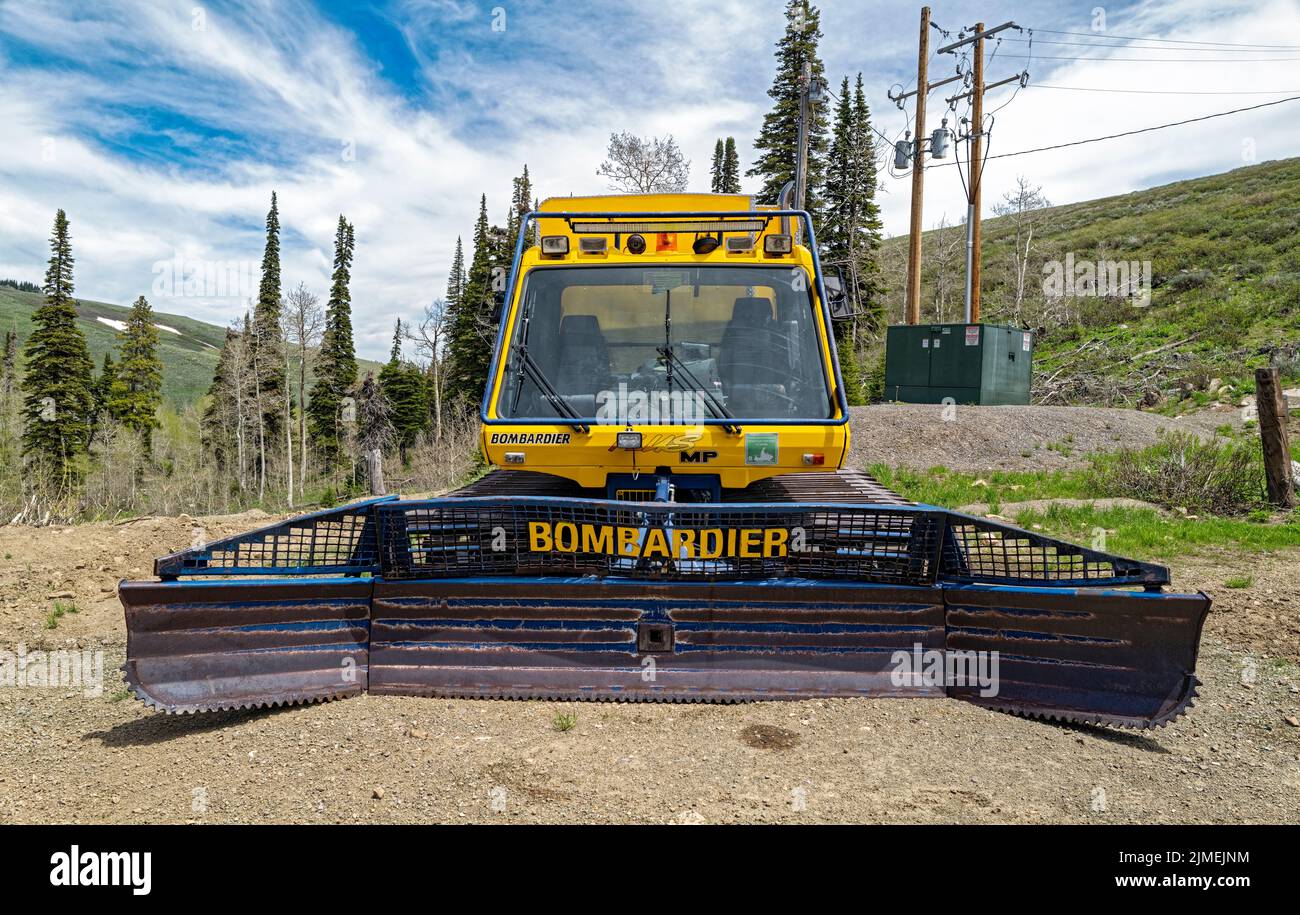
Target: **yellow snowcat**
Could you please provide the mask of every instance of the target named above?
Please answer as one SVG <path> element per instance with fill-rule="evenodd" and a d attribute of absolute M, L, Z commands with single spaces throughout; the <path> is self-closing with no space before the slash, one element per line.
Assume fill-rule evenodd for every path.
<path fill-rule="evenodd" d="M 1145 727 L 1166 723 L 1190 705 L 1197 686 L 1194 670 L 1207 596 L 1166 593 L 1167 569 L 903 498 L 846 464 L 849 416 L 831 324 L 844 307 L 841 283 L 822 274 L 812 224 L 806 212 L 757 207 L 745 196 L 684 194 L 551 199 L 524 217 L 482 408 L 482 449 L 494 469 L 466 487 L 434 499 L 377 498 L 307 515 L 157 559 L 156 580 L 121 583 L 128 633 L 126 679 L 139 698 L 165 712 L 190 712 L 314 701 L 364 692 L 428 696 L 683 701 L 732 701 L 857 696 L 947 696 L 1006 711 L 1070 721 Z"/>

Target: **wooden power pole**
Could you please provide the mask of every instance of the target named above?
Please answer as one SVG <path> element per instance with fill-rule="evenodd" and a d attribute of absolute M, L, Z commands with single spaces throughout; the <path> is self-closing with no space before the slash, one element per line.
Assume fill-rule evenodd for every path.
<path fill-rule="evenodd" d="M 983 107 L 985 87 L 984 80 L 984 40 L 976 40 L 973 50 L 972 142 L 970 164 L 971 182 L 970 187 L 971 201 L 971 266 L 969 278 L 970 288 L 970 308 L 967 323 L 978 324 L 980 320 L 981 258 L 982 250 L 981 223 L 981 191 L 983 168 Z M 975 27 L 977 35 L 985 32 L 984 22 L 978 22 Z"/>
<path fill-rule="evenodd" d="M 950 105 L 969 96 L 972 104 L 971 118 L 965 138 L 969 141 L 967 235 L 967 284 L 965 294 L 965 319 L 967 323 L 978 323 L 980 319 L 980 303 L 982 240 L 982 185 L 985 138 L 984 125 L 984 96 L 987 91 L 1014 82 L 1026 83 L 1029 74 L 1024 72 L 990 85 L 984 82 L 984 41 L 1008 29 L 1021 29 L 1013 22 L 1008 22 L 986 31 L 984 22 L 975 25 L 972 34 L 939 49 L 937 53 L 952 53 L 965 46 L 972 45 L 973 61 L 970 90 L 948 99 Z"/>
<path fill-rule="evenodd" d="M 1255 370 L 1256 398 L 1265 465 L 1268 500 L 1274 505 L 1287 509 L 1296 507 L 1296 494 L 1292 478 L 1291 461 L 1288 444 L 1288 424 L 1287 407 L 1283 393 L 1279 368 L 1274 366 Z"/>
<path fill-rule="evenodd" d="M 927 68 L 929 52 L 929 36 L 931 9 L 927 6 L 922 8 L 920 24 L 915 125 L 912 170 L 911 210 L 906 299 L 906 324 L 913 325 L 920 323 L 921 264 L 922 219 L 924 182 L 924 131 L 927 95 L 929 90 Z"/>

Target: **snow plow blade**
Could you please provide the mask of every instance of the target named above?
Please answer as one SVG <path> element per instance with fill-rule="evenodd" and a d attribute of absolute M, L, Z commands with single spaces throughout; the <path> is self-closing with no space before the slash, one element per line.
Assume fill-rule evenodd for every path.
<path fill-rule="evenodd" d="M 1196 692 L 1195 663 L 1208 597 L 1163 593 L 1168 570 L 1047 538 L 1015 527 L 927 506 L 871 504 L 642 503 L 532 496 L 461 497 L 419 501 L 376 500 L 300 518 L 157 560 L 158 582 L 123 582 L 128 632 L 127 682 L 150 705 L 172 713 L 310 701 L 363 692 L 425 696 L 718 702 L 841 696 L 949 696 L 998 710 L 1067 721 L 1146 727 L 1164 724 L 1188 708 Z"/>

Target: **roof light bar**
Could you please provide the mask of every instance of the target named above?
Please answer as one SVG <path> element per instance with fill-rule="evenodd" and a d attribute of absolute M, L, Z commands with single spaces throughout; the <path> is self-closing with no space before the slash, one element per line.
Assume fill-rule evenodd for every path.
<path fill-rule="evenodd" d="M 757 219 L 735 220 L 653 220 L 630 222 L 573 222 L 570 229 L 576 234 L 625 234 L 638 233 L 651 234 L 680 232 L 684 233 L 727 232 L 761 232 L 767 224 L 767 220 Z"/>

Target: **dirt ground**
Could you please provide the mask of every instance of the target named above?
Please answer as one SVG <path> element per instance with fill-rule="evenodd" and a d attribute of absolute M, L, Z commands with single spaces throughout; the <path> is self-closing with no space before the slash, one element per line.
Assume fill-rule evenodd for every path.
<path fill-rule="evenodd" d="M 254 526 L 263 518 L 250 514 L 227 518 L 172 518 L 60 528 L 0 528 L 0 646 L 104 650 L 104 694 L 34 687 L 0 689 L 0 822 L 632 822 L 659 823 L 775 822 L 1300 822 L 1300 727 L 1286 723 L 1300 712 L 1300 552 L 1250 559 L 1251 588 L 1231 590 L 1223 582 L 1243 571 L 1232 557 L 1195 556 L 1174 567 L 1179 588 L 1204 588 L 1215 598 L 1198 671 L 1206 685 L 1191 713 L 1161 730 L 1141 733 L 1056 725 L 992 713 L 951 700 L 838 700 L 717 706 L 429 700 L 372 696 L 282 710 L 171 717 L 151 713 L 119 689 L 126 634 L 114 589 L 118 578 L 147 576 L 153 555 Z M 45 619 L 56 601 L 77 606 L 46 630 Z M 560 711 L 576 713 L 576 725 L 561 733 L 553 724 Z"/>
<path fill-rule="evenodd" d="M 1206 436 L 1222 425 L 1242 426 L 1241 410 L 1226 405 L 1175 418 L 1129 409 L 1079 407 L 959 406 L 884 404 L 852 408 L 852 435 L 849 463 L 855 467 L 878 463 L 924 470 L 940 465 L 958 471 L 1066 469 L 1086 465 L 1089 453 L 1127 447 L 1144 447 L 1154 443 L 1162 430 L 1191 432 Z"/>

